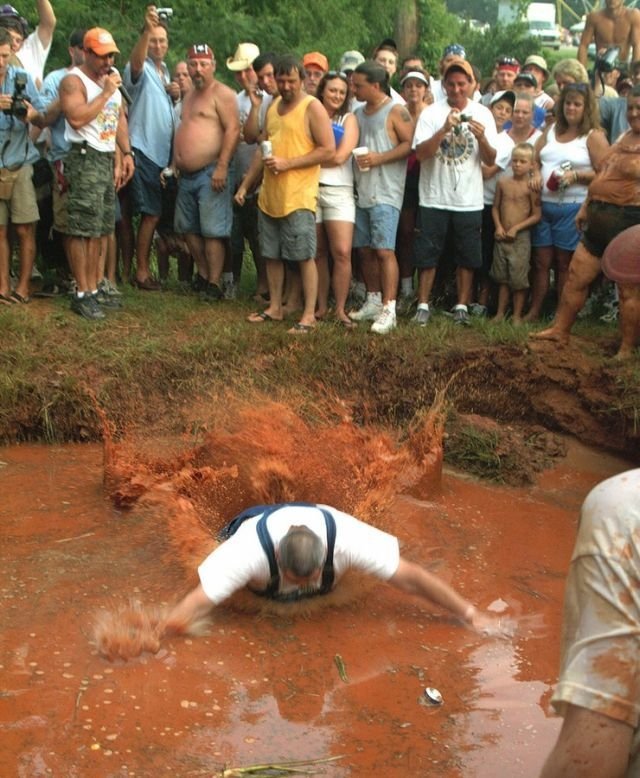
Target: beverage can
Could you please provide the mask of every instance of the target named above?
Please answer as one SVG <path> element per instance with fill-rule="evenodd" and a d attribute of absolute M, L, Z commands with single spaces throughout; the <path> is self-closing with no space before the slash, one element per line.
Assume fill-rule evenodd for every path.
<path fill-rule="evenodd" d="M 273 152 L 272 145 L 271 141 L 267 140 L 261 142 L 261 150 L 263 158 L 267 157 L 272 156 Z"/>
<path fill-rule="evenodd" d="M 572 169 L 571 162 L 565 161 L 551 172 L 546 185 L 548 190 L 553 192 L 567 188 L 567 184 L 564 183 L 563 178 L 565 172 Z"/>

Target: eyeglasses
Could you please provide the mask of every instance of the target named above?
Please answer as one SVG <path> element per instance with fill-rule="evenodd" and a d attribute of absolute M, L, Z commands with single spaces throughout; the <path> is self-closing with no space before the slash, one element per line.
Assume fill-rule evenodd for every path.
<path fill-rule="evenodd" d="M 497 66 L 504 65 L 512 65 L 519 66 L 520 64 L 518 58 L 503 56 L 505 57 L 500 57 L 497 61 Z"/>

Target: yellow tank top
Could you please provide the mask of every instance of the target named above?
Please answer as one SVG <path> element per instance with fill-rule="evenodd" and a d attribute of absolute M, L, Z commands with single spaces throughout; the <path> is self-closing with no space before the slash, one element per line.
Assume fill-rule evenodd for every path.
<path fill-rule="evenodd" d="M 297 210 L 306 209 L 315 213 L 320 172 L 320 165 L 290 170 L 275 175 L 265 166 L 263 181 L 259 194 L 258 205 L 263 212 L 274 218 L 281 218 Z M 315 144 L 306 131 L 305 113 L 310 102 L 316 98 L 307 95 L 291 112 L 283 116 L 277 112 L 282 98 L 277 97 L 267 114 L 266 127 L 268 141 L 272 143 L 273 155 L 288 158 L 298 157 L 308 153 L 315 148 Z"/>

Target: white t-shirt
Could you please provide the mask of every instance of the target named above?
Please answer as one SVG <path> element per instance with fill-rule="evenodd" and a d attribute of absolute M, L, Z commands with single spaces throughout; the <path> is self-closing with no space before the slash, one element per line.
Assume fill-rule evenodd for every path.
<path fill-rule="evenodd" d="M 23 42 L 17 54 L 18 58 L 22 64 L 23 68 L 30 74 L 36 83 L 39 89 L 44 76 L 44 69 L 51 47 L 52 39 L 45 50 L 38 35 L 37 27 Z"/>
<path fill-rule="evenodd" d="M 216 548 L 199 566 L 198 573 L 205 594 L 215 604 L 221 603 L 237 591 L 247 586 L 260 591 L 265 589 L 270 579 L 268 559 L 260 543 L 256 529 L 260 515 L 245 521 L 233 536 Z M 397 538 L 334 508 L 320 504 L 319 508 L 328 509 L 336 521 L 336 536 L 333 561 L 336 582 L 351 567 L 388 581 L 397 571 L 400 557 Z M 326 526 L 323 514 L 317 507 L 297 506 L 284 506 L 270 515 L 267 520 L 267 528 L 276 550 L 281 539 L 293 525 L 304 525 L 320 537 L 326 546 Z M 280 592 L 284 592 L 297 588 L 282 582 Z"/>
<path fill-rule="evenodd" d="M 630 778 L 640 775 L 640 664 L 638 660 L 638 636 L 640 632 L 640 468 L 619 474 L 597 485 L 589 494 L 583 504 L 578 534 L 570 566 L 565 595 L 562 653 L 560 679 L 552 699 L 553 707 L 563 716 L 569 703 L 626 723 L 635 730 L 626 775 Z"/>
<path fill-rule="evenodd" d="M 419 190 L 419 206 L 458 211 L 482 210 L 484 205 L 483 188 L 478 142 L 466 125 L 464 122 L 446 135 L 434 156 L 421 162 Z M 444 125 L 448 115 L 452 109 L 447 100 L 442 100 L 427 107 L 419 116 L 413 140 L 413 148 L 434 136 Z M 461 113 L 469 115 L 484 126 L 486 139 L 490 146 L 496 149 L 497 135 L 495 121 L 489 109 L 479 103 L 469 100 Z"/>

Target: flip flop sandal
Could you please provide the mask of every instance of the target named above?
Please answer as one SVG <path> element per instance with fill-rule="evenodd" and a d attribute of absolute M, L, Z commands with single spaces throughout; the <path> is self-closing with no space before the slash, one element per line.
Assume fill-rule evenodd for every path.
<path fill-rule="evenodd" d="M 11 294 L 10 299 L 15 303 L 24 304 L 28 304 L 32 299 L 28 296 L 23 296 L 15 291 Z"/>

